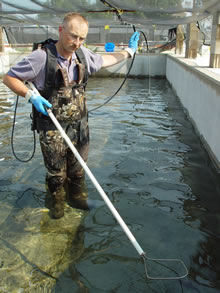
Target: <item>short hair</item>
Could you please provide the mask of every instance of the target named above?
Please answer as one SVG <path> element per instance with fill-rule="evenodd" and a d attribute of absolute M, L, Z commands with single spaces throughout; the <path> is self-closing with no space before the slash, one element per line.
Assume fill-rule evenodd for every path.
<path fill-rule="evenodd" d="M 63 19 L 63 23 L 61 24 L 65 25 L 66 24 L 73 19 L 76 18 L 80 19 L 88 25 L 89 25 L 88 21 L 84 16 L 79 13 L 75 12 L 70 12 L 66 14 L 65 14 Z"/>

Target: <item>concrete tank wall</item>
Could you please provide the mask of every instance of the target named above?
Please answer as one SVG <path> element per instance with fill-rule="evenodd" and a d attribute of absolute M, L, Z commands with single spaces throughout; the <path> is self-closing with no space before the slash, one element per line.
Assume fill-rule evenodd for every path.
<path fill-rule="evenodd" d="M 208 151 L 219 169 L 220 169 L 220 133 L 219 129 L 220 123 L 220 75 L 215 73 L 212 69 L 204 66 L 198 66 L 191 60 L 183 58 L 176 58 L 168 55 L 167 57 L 166 76 L 180 100 L 184 108 L 187 112 Z"/>
<path fill-rule="evenodd" d="M 138 77 L 140 78 L 148 76 L 157 77 L 165 77 L 166 73 L 166 55 L 161 54 L 136 54 L 134 63 L 133 64 L 132 68 L 129 75 L 131 77 Z M 110 67 L 105 68 L 96 73 L 95 76 L 122 76 L 126 75 L 131 64 L 132 60 L 133 59 L 129 59 L 125 61 Z"/>
<path fill-rule="evenodd" d="M 7 52 L 5 53 L 0 53 L 0 75 L 2 75 L 6 73 L 12 65 L 14 65 L 23 59 L 27 54 L 23 54 L 14 52 Z"/>

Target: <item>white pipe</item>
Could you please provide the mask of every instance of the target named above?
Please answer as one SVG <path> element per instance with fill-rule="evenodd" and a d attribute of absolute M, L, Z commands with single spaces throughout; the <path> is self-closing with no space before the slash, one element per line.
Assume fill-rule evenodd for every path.
<path fill-rule="evenodd" d="M 50 109 L 46 109 L 49 116 L 60 133 L 79 162 L 92 182 L 103 199 L 118 222 L 125 233 L 139 254 L 140 256 L 145 254 L 145 253 L 142 249 L 129 229 L 115 208 L 102 188 L 88 167 L 74 146 L 69 138 L 66 134 L 61 126 Z M 38 95 L 40 95 L 39 93 L 33 84 L 29 82 L 31 89 L 35 91 Z"/>

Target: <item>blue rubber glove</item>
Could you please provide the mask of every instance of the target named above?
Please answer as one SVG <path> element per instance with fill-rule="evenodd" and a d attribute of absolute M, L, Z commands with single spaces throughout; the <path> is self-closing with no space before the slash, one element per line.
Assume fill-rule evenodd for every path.
<path fill-rule="evenodd" d="M 47 116 L 48 116 L 48 114 L 44 106 L 44 105 L 49 108 L 53 107 L 51 106 L 53 105 L 46 100 L 46 99 L 41 96 L 37 95 L 38 94 L 33 93 L 33 96 L 32 94 L 29 100 L 30 104 L 31 102 L 37 110 L 38 111 Z"/>
<path fill-rule="evenodd" d="M 137 32 L 134 32 L 129 41 L 128 47 L 132 49 L 134 53 L 135 53 L 138 48 L 138 43 L 140 35 L 140 33 L 136 31 Z"/>

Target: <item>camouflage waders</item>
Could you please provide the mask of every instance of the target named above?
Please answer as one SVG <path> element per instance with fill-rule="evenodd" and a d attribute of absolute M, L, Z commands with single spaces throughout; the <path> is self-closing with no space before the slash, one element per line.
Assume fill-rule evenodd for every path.
<path fill-rule="evenodd" d="M 39 130 L 39 135 L 41 147 L 45 165 L 47 169 L 46 184 L 51 197 L 52 211 L 53 218 L 61 218 L 64 214 L 64 202 L 66 198 L 66 193 L 68 190 L 67 198 L 73 206 L 84 209 L 88 209 L 86 200 L 87 198 L 87 192 L 81 190 L 84 183 L 84 173 L 82 168 L 60 134 L 58 130 Z M 53 95 L 48 99 L 53 106 L 53 113 L 85 162 L 87 161 L 89 148 L 88 111 L 87 111 L 85 95 L 83 86 L 75 87 L 74 86 L 79 85 L 83 79 L 83 65 L 77 62 L 79 74 L 78 82 L 69 83 L 66 70 L 59 68 L 61 74 L 63 79 L 63 84 L 56 91 L 56 95 Z"/>

